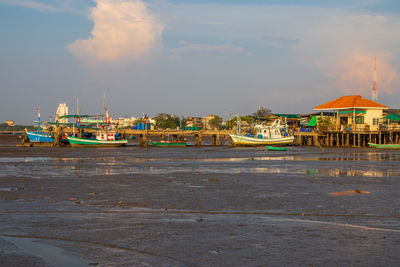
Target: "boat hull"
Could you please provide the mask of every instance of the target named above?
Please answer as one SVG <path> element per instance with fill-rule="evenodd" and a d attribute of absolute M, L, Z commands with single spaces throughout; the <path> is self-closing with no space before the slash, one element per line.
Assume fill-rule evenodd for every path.
<path fill-rule="evenodd" d="M 280 147 L 270 146 L 266 146 L 266 148 L 270 151 L 287 151 L 287 148 L 285 147 Z"/>
<path fill-rule="evenodd" d="M 257 138 L 241 135 L 229 134 L 233 141 L 234 146 L 251 146 L 272 145 L 287 145 L 293 143 L 295 139 L 294 138 L 293 136 L 284 137 L 267 139 Z"/>
<path fill-rule="evenodd" d="M 391 149 L 400 149 L 400 144 L 382 144 L 368 143 L 369 146 L 372 147 L 376 148 Z"/>
<path fill-rule="evenodd" d="M 28 131 L 26 132 L 30 142 L 49 142 L 54 143 L 54 139 L 51 135 L 43 133 L 38 132 L 34 132 Z"/>
<path fill-rule="evenodd" d="M 187 143 L 185 142 L 158 142 L 148 141 L 148 144 L 153 146 L 168 147 L 186 147 L 187 145 Z"/>
<path fill-rule="evenodd" d="M 117 147 L 126 145 L 128 141 L 126 139 L 120 140 L 100 140 L 81 138 L 68 136 L 67 138 L 72 147 Z"/>

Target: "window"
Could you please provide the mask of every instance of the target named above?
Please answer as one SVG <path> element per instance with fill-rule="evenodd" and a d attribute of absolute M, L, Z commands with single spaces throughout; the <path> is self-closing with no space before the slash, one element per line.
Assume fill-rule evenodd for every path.
<path fill-rule="evenodd" d="M 355 123 L 358 124 L 364 124 L 364 116 L 359 116 L 355 117 Z"/>
<path fill-rule="evenodd" d="M 379 123 L 379 119 L 377 118 L 373 118 L 373 125 L 378 125 Z"/>

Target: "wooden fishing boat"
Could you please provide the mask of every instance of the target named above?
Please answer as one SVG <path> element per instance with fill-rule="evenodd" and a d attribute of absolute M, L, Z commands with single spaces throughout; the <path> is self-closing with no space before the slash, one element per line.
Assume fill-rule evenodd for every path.
<path fill-rule="evenodd" d="M 376 148 L 389 149 L 400 149 L 400 144 L 382 144 L 368 143 L 369 146 L 372 147 Z"/>
<path fill-rule="evenodd" d="M 150 141 L 149 139 L 148 143 L 149 145 L 154 146 L 171 147 L 186 147 L 187 145 L 188 144 L 184 141 L 163 141 L 163 140 L 158 142 Z"/>
<path fill-rule="evenodd" d="M 72 136 L 68 136 L 67 138 L 72 147 L 114 147 L 123 146 L 127 144 L 128 140 L 124 139 L 118 139 L 116 138 L 117 134 L 115 131 L 109 130 L 100 130 L 96 132 L 95 138 L 81 138 Z"/>
<path fill-rule="evenodd" d="M 287 151 L 287 148 L 283 147 L 266 146 L 266 148 L 270 151 Z"/>
<path fill-rule="evenodd" d="M 238 122 L 238 134 L 228 134 L 232 139 L 234 146 L 249 146 L 272 145 L 281 145 L 290 144 L 294 142 L 295 140 L 294 136 L 289 136 L 286 131 L 284 126 L 282 126 L 280 120 L 276 120 L 272 125 L 259 124 L 254 127 L 256 132 L 255 136 L 253 135 L 248 135 L 240 134 L 240 126 Z"/>
<path fill-rule="evenodd" d="M 36 132 L 32 131 L 27 131 L 26 133 L 30 142 L 37 143 L 54 143 L 54 139 L 52 136 L 52 135 L 42 132 L 41 131 L 41 124 L 39 108 L 37 108 L 38 118 L 38 129 Z"/>

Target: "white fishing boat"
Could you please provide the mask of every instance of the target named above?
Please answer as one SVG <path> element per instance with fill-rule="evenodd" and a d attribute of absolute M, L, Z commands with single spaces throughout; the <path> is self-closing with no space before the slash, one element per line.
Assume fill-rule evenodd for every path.
<path fill-rule="evenodd" d="M 294 136 L 289 136 L 286 130 L 286 127 L 282 126 L 280 120 L 275 120 L 270 126 L 264 123 L 255 125 L 254 130 L 255 128 L 255 135 L 251 134 L 245 135 L 240 133 L 240 122 L 238 122 L 238 134 L 229 134 L 232 139 L 235 146 L 247 146 L 270 145 L 285 145 L 293 143 L 295 139 Z"/>

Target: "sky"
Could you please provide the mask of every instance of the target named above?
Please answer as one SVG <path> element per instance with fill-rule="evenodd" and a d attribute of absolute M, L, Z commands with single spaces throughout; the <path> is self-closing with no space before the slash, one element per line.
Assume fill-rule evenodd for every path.
<path fill-rule="evenodd" d="M 396 0 L 345 0 L 327 1 L 307 0 L 151 0 L 146 1 L 130 0 L 0 0 L 0 121 L 13 120 L 18 124 L 32 124 L 36 117 L 36 107 L 40 107 L 43 121 L 55 114 L 58 104 L 66 101 L 71 113 L 75 111 L 79 101 L 79 111 L 89 114 L 101 113 L 104 94 L 106 105 L 113 117 L 155 115 L 162 112 L 184 116 L 201 116 L 217 114 L 225 118 L 238 114 L 245 115 L 255 112 L 259 106 L 271 109 L 275 113 L 309 113 L 316 106 L 344 95 L 361 95 L 370 99 L 373 73 L 373 61 L 376 56 L 377 68 L 379 103 L 400 109 L 400 6 Z"/>

